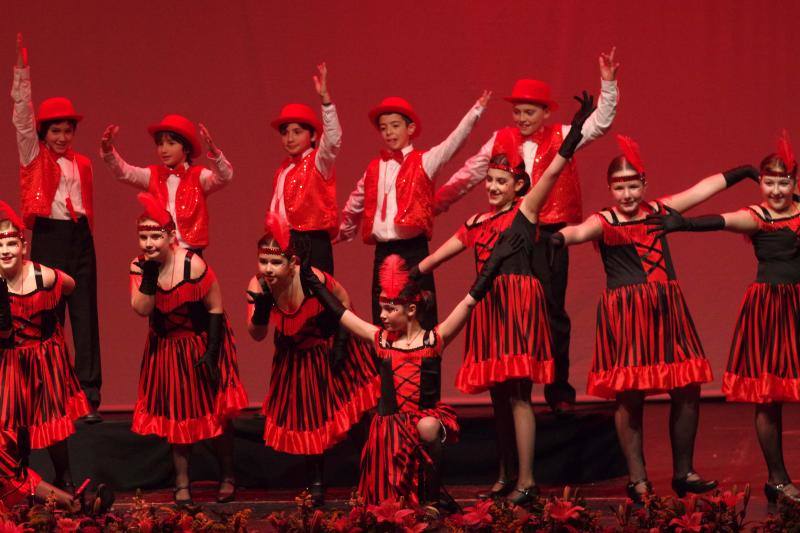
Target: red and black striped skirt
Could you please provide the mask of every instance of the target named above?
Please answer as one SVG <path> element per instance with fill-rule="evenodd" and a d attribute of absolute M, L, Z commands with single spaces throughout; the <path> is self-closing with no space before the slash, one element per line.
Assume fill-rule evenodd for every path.
<path fill-rule="evenodd" d="M 156 336 L 152 332 L 148 335 L 140 373 L 137 401 L 134 410 L 132 431 L 139 434 L 153 434 L 165 438 L 171 444 L 189 444 L 221 435 L 227 421 L 248 405 L 247 394 L 239 379 L 235 345 L 232 332 L 226 318 L 224 337 L 219 356 L 219 384 L 215 391 L 206 366 L 194 366 L 206 351 L 206 333 L 198 334 L 186 332 L 165 337 Z"/>
<path fill-rule="evenodd" d="M 331 351 L 332 343 L 330 339 L 319 339 L 318 343 L 301 348 L 287 348 L 277 349 L 273 359 L 269 389 L 262 410 L 266 418 L 263 438 L 266 444 L 278 451 L 292 454 L 307 455 L 320 454 L 343 439 L 350 428 L 360 419 L 364 412 L 375 406 L 380 393 L 379 381 L 370 345 L 361 340 L 351 336 L 348 345 L 347 357 L 335 367 L 331 364 Z"/>
<path fill-rule="evenodd" d="M 413 504 L 418 502 L 419 468 L 423 461 L 431 461 L 420 441 L 417 424 L 422 418 L 433 417 L 439 420 L 444 429 L 443 438 L 452 443 L 458 441 L 459 427 L 455 412 L 450 406 L 440 403 L 435 408 L 417 411 L 408 411 L 385 416 L 376 415 L 372 420 L 367 441 L 362 452 L 360 477 L 358 491 L 367 504 L 379 504 L 390 497 L 396 500 L 403 497 L 406 502 Z"/>
<path fill-rule="evenodd" d="M 32 448 L 44 448 L 63 440 L 75 432 L 74 421 L 90 412 L 89 405 L 73 369 L 60 327 L 53 336 L 46 340 L 3 350 L 0 363 L 0 419 L 1 429 L 13 433 L 21 426 L 28 426 L 30 433 Z"/>
<path fill-rule="evenodd" d="M 634 390 L 655 394 L 696 383 L 712 381 L 712 372 L 678 282 L 673 280 L 629 285 L 605 291 L 598 305 L 595 351 L 586 391 L 592 395 L 612 399 L 620 392 Z"/>
<path fill-rule="evenodd" d="M 800 284 L 782 284 L 752 283 L 746 291 L 734 332 L 729 358 L 723 380 L 722 390 L 728 400 L 758 403 L 800 401 Z"/>
<path fill-rule="evenodd" d="M 540 281 L 536 277 L 516 274 L 502 274 L 495 279 L 491 290 L 475 307 L 469 318 L 466 330 L 465 351 L 462 365 L 457 374 L 455 384 L 460 391 L 470 394 L 477 394 L 485 391 L 494 385 L 510 379 L 529 379 L 535 383 L 551 383 L 554 378 L 554 362 L 552 358 L 550 326 L 545 297 Z"/>

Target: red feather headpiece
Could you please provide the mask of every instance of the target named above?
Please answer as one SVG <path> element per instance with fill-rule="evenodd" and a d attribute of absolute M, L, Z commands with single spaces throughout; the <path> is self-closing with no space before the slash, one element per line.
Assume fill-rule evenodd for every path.
<path fill-rule="evenodd" d="M 410 279 L 408 270 L 405 262 L 403 258 L 396 253 L 385 258 L 379 270 L 379 282 L 382 292 L 380 300 L 384 302 L 399 303 L 409 303 L 417 300 L 417 295 L 413 298 L 409 299 L 401 298 L 402 293 L 409 283 Z"/>
<path fill-rule="evenodd" d="M 175 224 L 170 214 L 166 209 L 160 198 L 150 193 L 141 192 L 137 194 L 137 199 L 144 209 L 140 219 L 145 218 L 155 221 L 158 225 L 146 224 L 140 224 L 136 227 L 138 231 L 159 231 L 170 232 L 175 229 Z"/>
<path fill-rule="evenodd" d="M 508 165 L 499 164 L 490 162 L 489 167 L 505 171 L 517 176 L 520 172 L 518 168 L 523 162 L 520 150 L 521 145 L 518 145 L 512 135 L 502 131 L 498 133 L 494 143 L 490 160 L 496 156 L 501 154 L 505 156 L 508 161 Z"/>
<path fill-rule="evenodd" d="M 290 233 L 290 229 L 285 219 L 279 215 L 271 211 L 266 214 L 264 226 L 265 238 L 262 238 L 261 243 L 271 238 L 278 242 L 279 248 L 267 246 L 263 244 L 259 244 L 259 252 L 274 255 L 282 255 L 289 257 L 294 256 L 294 251 L 291 245 Z"/>
<path fill-rule="evenodd" d="M 626 181 L 637 178 L 644 182 L 646 174 L 644 164 L 640 153 L 639 146 L 632 138 L 617 133 L 616 140 L 625 158 L 632 167 L 638 172 L 638 176 L 628 176 L 617 178 L 612 178 L 608 176 L 609 183 L 621 181 Z"/>
<path fill-rule="evenodd" d="M 797 167 L 797 163 L 792 149 L 787 130 L 784 128 L 778 142 L 778 154 L 785 164 L 788 174 L 792 175 L 795 171 Z"/>
<path fill-rule="evenodd" d="M 22 220 L 12 208 L 5 202 L 0 200 L 0 221 L 5 220 L 10 221 L 14 229 L 2 232 L 0 232 L 0 238 L 5 238 L 16 237 L 24 241 L 24 234 L 25 226 Z"/>

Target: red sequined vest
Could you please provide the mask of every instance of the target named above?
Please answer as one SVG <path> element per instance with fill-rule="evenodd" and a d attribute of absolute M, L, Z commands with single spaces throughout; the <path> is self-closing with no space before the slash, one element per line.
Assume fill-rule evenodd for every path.
<path fill-rule="evenodd" d="M 175 198 L 175 204 L 176 224 L 182 240 L 192 248 L 205 248 L 209 242 L 209 218 L 205 194 L 200 181 L 200 174 L 204 170 L 203 166 L 196 165 L 188 168 L 180 179 Z M 148 168 L 151 170 L 149 188 L 150 192 L 168 201 L 167 179 L 173 171 L 161 165 L 153 165 Z"/>
<path fill-rule="evenodd" d="M 316 167 L 316 156 L 318 149 L 314 149 L 300 160 L 288 173 L 285 177 L 283 185 L 283 199 L 288 223 L 292 229 L 303 231 L 315 231 L 320 230 L 328 232 L 331 237 L 337 236 L 339 222 L 336 195 L 336 186 L 334 173 L 327 181 Z M 273 181 L 273 194 L 277 193 L 277 187 L 279 176 L 292 161 L 287 158 L 274 174 Z"/>

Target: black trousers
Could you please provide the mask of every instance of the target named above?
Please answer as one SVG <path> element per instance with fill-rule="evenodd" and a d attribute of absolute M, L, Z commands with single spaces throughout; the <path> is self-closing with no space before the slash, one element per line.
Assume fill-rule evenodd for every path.
<path fill-rule="evenodd" d="M 82 217 L 76 222 L 37 217 L 32 232 L 32 239 L 30 255 L 33 261 L 61 270 L 73 278 L 76 284 L 74 291 L 64 299 L 68 309 L 75 348 L 75 371 L 89 402 L 97 407 L 101 399 L 100 392 L 102 381 L 97 302 L 97 281 L 96 258 L 92 235 L 86 217 Z M 60 306 L 59 315 L 63 325 L 66 311 L 65 306 Z"/>
<path fill-rule="evenodd" d="M 296 250 L 308 251 L 310 261 L 310 265 L 333 276 L 334 272 L 333 250 L 329 234 L 325 231 L 320 230 L 314 231 L 306 231 L 290 230 L 291 239 Z"/>
<path fill-rule="evenodd" d="M 409 270 L 429 255 L 428 240 L 422 235 L 411 239 L 380 242 L 376 243 L 373 269 L 372 292 L 372 319 L 374 324 L 381 325 L 379 297 L 381 292 L 378 273 L 383 260 L 390 255 L 396 254 L 404 259 Z M 431 308 L 420 322 L 424 329 L 431 330 L 438 322 L 438 312 L 435 294 L 434 278 L 432 274 L 426 274 L 420 281 L 420 288 L 431 292 L 434 297 Z"/>
<path fill-rule="evenodd" d="M 568 280 L 569 262 L 568 248 L 563 248 L 557 251 L 553 257 L 549 257 L 546 247 L 549 235 L 563 228 L 565 224 L 544 224 L 539 227 L 541 235 L 533 255 L 534 271 L 542 283 L 546 298 L 553 344 L 553 354 L 555 366 L 555 379 L 553 383 L 545 386 L 544 392 L 546 401 L 551 404 L 561 401 L 574 402 L 576 394 L 575 390 L 569 383 L 569 352 L 571 328 L 571 322 L 565 308 L 566 292 Z"/>

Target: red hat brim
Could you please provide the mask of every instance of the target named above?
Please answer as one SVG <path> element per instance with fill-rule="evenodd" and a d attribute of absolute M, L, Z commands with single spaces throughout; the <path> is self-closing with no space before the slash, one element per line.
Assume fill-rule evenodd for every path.
<path fill-rule="evenodd" d="M 69 120 L 73 120 L 79 122 L 83 119 L 83 115 L 79 114 L 57 114 L 52 116 L 38 117 L 36 118 L 37 128 L 41 125 L 42 122 L 53 121 Z"/>
<path fill-rule="evenodd" d="M 523 97 L 507 96 L 502 99 L 513 104 L 524 103 L 540 104 L 545 106 L 551 111 L 555 111 L 560 107 L 556 101 L 552 100 L 529 98 Z"/>
<path fill-rule="evenodd" d="M 203 153 L 203 148 L 197 136 L 196 132 L 187 130 L 183 128 L 170 124 L 159 123 L 152 125 L 147 128 L 148 133 L 154 137 L 156 133 L 165 131 L 175 133 L 186 139 L 191 144 L 192 148 L 190 155 L 195 158 L 199 157 Z"/>
<path fill-rule="evenodd" d="M 313 128 L 318 135 L 321 135 L 323 130 L 322 124 L 316 119 L 312 121 L 307 117 L 293 115 L 291 116 L 281 116 L 271 121 L 270 125 L 278 131 L 282 125 L 292 123 L 306 124 Z"/>
<path fill-rule="evenodd" d="M 422 126 L 417 114 L 411 109 L 400 106 L 386 105 L 380 105 L 370 110 L 368 115 L 371 123 L 379 130 L 378 119 L 381 115 L 391 113 L 397 113 L 408 117 L 416 126 L 414 134 L 410 137 L 415 138 L 421 134 Z"/>

